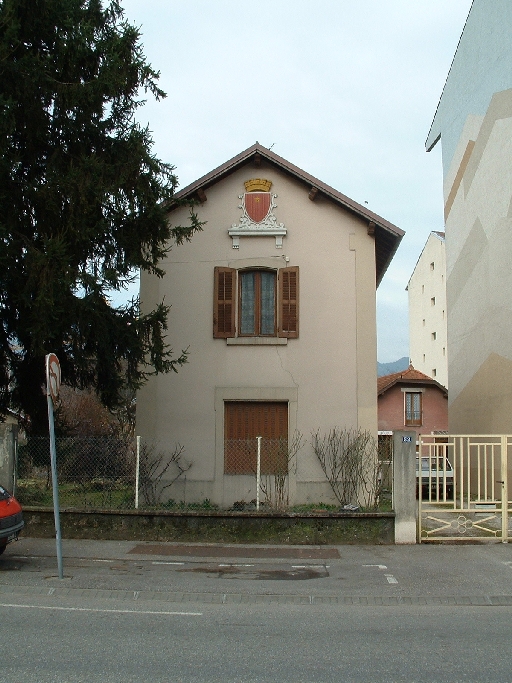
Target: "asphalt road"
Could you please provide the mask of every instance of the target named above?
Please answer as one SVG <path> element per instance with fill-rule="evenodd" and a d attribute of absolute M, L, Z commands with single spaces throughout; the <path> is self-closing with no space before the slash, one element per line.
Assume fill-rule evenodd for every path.
<path fill-rule="evenodd" d="M 0 600 L 2 671 L 4 680 L 14 683 L 104 683 L 140 681 L 193 683 L 328 682 L 403 683 L 512 682 L 511 626 L 512 612 L 512 546 L 501 544 L 482 546 L 449 546 L 298 548 L 239 546 L 175 546 L 122 542 L 64 541 L 64 580 L 56 578 L 55 542 L 45 540 L 25 539 L 10 546 L 0 560 Z"/>

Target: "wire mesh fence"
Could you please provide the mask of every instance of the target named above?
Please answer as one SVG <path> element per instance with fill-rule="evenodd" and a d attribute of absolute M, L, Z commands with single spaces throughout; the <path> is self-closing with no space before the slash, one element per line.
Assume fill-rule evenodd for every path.
<path fill-rule="evenodd" d="M 289 442 L 287 438 L 274 439 L 259 437 L 250 439 L 230 439 L 224 441 L 224 474 L 229 475 L 249 475 L 254 478 L 254 497 L 251 501 L 252 506 L 259 508 L 259 504 L 277 510 L 284 510 L 289 504 L 289 475 L 291 468 L 295 466 L 295 458 L 298 448 L 294 448 L 295 441 Z M 236 505 L 241 508 L 241 502 L 237 501 Z"/>
<path fill-rule="evenodd" d="M 57 471 L 59 486 L 59 503 L 62 508 L 130 509 L 134 507 L 135 497 L 136 463 L 136 449 L 134 440 L 109 437 L 68 437 L 56 439 Z M 53 505 L 50 459 L 50 443 L 48 437 L 32 437 L 18 444 L 18 472 L 16 494 L 23 505 Z"/>
<path fill-rule="evenodd" d="M 210 482 L 202 482 L 199 463 L 189 460 L 180 444 L 160 448 L 158 444 L 142 442 L 138 439 L 123 439 L 112 437 L 68 437 L 56 439 L 58 488 L 60 508 L 119 510 L 139 508 L 144 509 L 176 509 L 219 508 L 218 504 L 205 497 L 204 492 Z M 281 512 L 290 508 L 290 477 L 305 471 L 304 462 L 318 466 L 313 483 L 322 481 L 320 468 L 309 448 L 299 454 L 306 441 L 299 433 L 287 438 L 272 439 L 268 438 L 230 439 L 224 441 L 224 487 L 231 497 L 228 509 L 253 509 L 261 506 Z M 53 506 L 50 457 L 49 437 L 31 437 L 18 444 L 17 495 L 23 505 Z M 381 493 L 390 493 L 392 456 L 387 444 L 380 443 L 378 459 L 375 465 L 378 469 L 374 500 L 381 498 Z M 330 484 L 343 485 L 338 475 Z M 302 477 L 304 487 L 311 479 Z M 358 480 L 354 485 L 354 490 L 362 486 Z M 202 498 L 194 499 L 199 491 L 203 492 Z M 190 469 L 194 478 L 186 480 Z"/>

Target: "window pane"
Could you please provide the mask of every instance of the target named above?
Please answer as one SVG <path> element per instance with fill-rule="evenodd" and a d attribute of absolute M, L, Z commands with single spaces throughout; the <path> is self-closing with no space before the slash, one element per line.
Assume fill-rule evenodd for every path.
<path fill-rule="evenodd" d="M 275 274 L 272 272 L 267 272 L 263 271 L 260 273 L 261 283 L 261 311 L 260 334 L 265 335 L 273 335 L 275 331 Z"/>
<path fill-rule="evenodd" d="M 414 393 L 406 393 L 405 398 L 405 416 L 406 424 L 417 425 L 421 425 L 421 393 Z"/>
<path fill-rule="evenodd" d="M 241 272 L 241 299 L 240 322 L 240 333 L 246 335 L 255 334 L 255 272 Z"/>
<path fill-rule="evenodd" d="M 416 393 L 414 394 L 413 395 L 413 415 L 412 419 L 415 421 L 419 421 L 421 417 L 421 395 L 420 393 Z"/>

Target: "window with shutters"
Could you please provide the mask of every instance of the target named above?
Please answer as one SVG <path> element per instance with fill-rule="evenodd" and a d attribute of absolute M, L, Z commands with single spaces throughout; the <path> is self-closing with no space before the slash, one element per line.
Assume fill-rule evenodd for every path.
<path fill-rule="evenodd" d="M 405 425 L 410 426 L 421 426 L 422 422 L 422 392 L 405 392 L 404 396 L 405 400 Z"/>
<path fill-rule="evenodd" d="M 225 401 L 224 406 L 224 474 L 248 474 L 253 476 L 256 472 L 257 450 L 257 437 L 261 435 L 261 474 L 288 473 L 288 403 L 281 401 Z"/>
<path fill-rule="evenodd" d="M 213 332 L 215 338 L 298 338 L 298 301 L 299 271 L 298 267 L 290 267 L 277 270 L 259 268 L 238 270 L 225 267 L 216 267 L 214 273 L 214 299 Z"/>
<path fill-rule="evenodd" d="M 276 336 L 276 271 L 260 270 L 239 271 L 239 335 L 244 336 Z"/>

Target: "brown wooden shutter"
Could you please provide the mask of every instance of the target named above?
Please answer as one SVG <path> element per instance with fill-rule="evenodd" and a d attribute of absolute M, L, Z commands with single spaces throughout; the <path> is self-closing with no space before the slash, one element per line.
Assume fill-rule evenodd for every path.
<path fill-rule="evenodd" d="M 288 472 L 288 404 L 284 402 L 274 402 L 243 401 L 239 402 L 225 402 L 224 426 L 225 446 L 225 457 L 224 470 L 225 474 L 256 474 L 257 436 L 262 436 L 262 454 L 261 471 L 265 474 L 284 473 Z"/>
<path fill-rule="evenodd" d="M 227 338 L 235 336 L 235 313 L 236 291 L 236 270 L 224 267 L 215 267 L 214 272 L 214 303 L 213 326 L 213 334 L 214 338 Z"/>
<path fill-rule="evenodd" d="M 297 338 L 299 334 L 299 269 L 296 265 L 295 267 L 284 268 L 279 270 L 279 320 L 278 337 Z"/>

